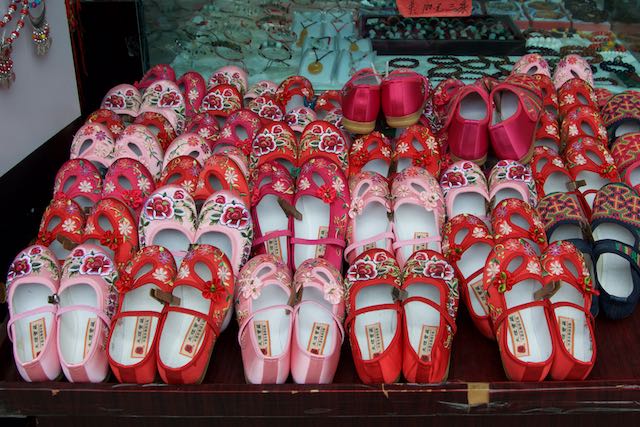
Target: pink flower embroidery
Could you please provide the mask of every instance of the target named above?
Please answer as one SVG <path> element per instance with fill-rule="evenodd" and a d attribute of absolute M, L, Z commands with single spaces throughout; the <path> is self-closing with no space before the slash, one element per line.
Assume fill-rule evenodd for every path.
<path fill-rule="evenodd" d="M 221 224 L 237 229 L 245 227 L 249 221 L 249 212 L 244 207 L 236 205 L 228 204 L 223 208 L 223 212 L 220 219 Z"/>
<path fill-rule="evenodd" d="M 93 255 L 90 255 L 83 259 L 82 264 L 79 271 L 83 274 L 94 275 L 98 275 L 109 274 L 112 270 L 112 262 L 105 256 L 101 254 L 97 254 Z"/>

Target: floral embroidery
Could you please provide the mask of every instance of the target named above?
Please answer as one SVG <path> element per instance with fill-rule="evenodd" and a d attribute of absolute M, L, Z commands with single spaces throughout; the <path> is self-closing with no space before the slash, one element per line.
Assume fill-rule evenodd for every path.
<path fill-rule="evenodd" d="M 174 213 L 173 207 L 174 201 L 170 197 L 159 194 L 150 198 L 147 202 L 145 206 L 145 213 L 149 219 L 169 219 L 173 217 Z"/>
<path fill-rule="evenodd" d="M 358 281 L 375 279 L 378 275 L 376 264 L 370 259 L 363 258 L 355 261 L 349 269 L 347 273 L 347 279 L 351 281 Z"/>

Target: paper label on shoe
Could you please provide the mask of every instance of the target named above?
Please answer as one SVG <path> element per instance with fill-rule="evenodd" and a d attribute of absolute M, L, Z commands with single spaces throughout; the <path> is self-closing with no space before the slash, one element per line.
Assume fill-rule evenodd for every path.
<path fill-rule="evenodd" d="M 130 357 L 141 359 L 147 356 L 149 345 L 150 332 L 152 321 L 152 316 L 137 316 L 134 332 L 134 338 Z"/>
<path fill-rule="evenodd" d="M 574 354 L 574 343 L 575 327 L 575 323 L 574 319 L 562 316 L 558 316 L 559 325 L 561 338 L 564 345 L 566 349 L 570 354 Z"/>
<path fill-rule="evenodd" d="M 268 320 L 257 320 L 253 322 L 254 330 L 256 337 L 258 347 L 264 356 L 271 357 L 270 329 Z"/>
<path fill-rule="evenodd" d="M 190 358 L 194 357 L 204 336 L 206 325 L 205 319 L 194 317 L 187 331 L 179 352 L 180 354 Z"/>
<path fill-rule="evenodd" d="M 366 334 L 369 353 L 369 358 L 371 359 L 376 357 L 381 354 L 384 350 L 384 344 L 381 326 L 380 322 L 373 324 L 365 326 L 365 330 Z"/>
<path fill-rule="evenodd" d="M 416 239 L 421 239 L 429 237 L 429 233 L 427 232 L 415 232 L 413 238 Z M 420 250 L 426 250 L 427 248 L 427 243 L 425 242 L 426 243 L 416 244 L 412 247 L 414 252 Z"/>
<path fill-rule="evenodd" d="M 423 325 L 421 333 L 420 338 L 418 349 L 418 357 L 423 361 L 427 362 L 431 360 L 431 353 L 439 328 L 435 326 Z"/>
<path fill-rule="evenodd" d="M 282 254 L 280 238 L 274 238 L 266 241 L 266 250 L 268 254 L 272 255 L 281 260 L 284 261 L 282 258 Z"/>
<path fill-rule="evenodd" d="M 529 356 L 530 354 L 528 339 L 522 318 L 519 311 L 508 316 L 508 322 L 509 332 L 511 336 L 514 347 L 514 352 L 517 357 L 522 357 Z"/>
<path fill-rule="evenodd" d="M 473 283 L 469 285 L 469 286 L 482 306 L 485 315 L 489 314 L 489 310 L 487 302 L 487 294 L 484 288 L 482 278 Z"/>
<path fill-rule="evenodd" d="M 326 249 L 326 245 L 317 245 L 316 249 L 316 253 L 315 255 L 317 258 L 322 257 L 325 255 Z M 324 239 L 328 237 L 328 227 L 322 226 L 323 227 L 319 227 L 318 238 L 319 239 Z"/>
<path fill-rule="evenodd" d="M 45 318 L 43 317 L 29 323 L 30 339 L 32 354 L 32 356 L 34 359 L 38 357 L 45 345 L 47 335 Z"/>
<path fill-rule="evenodd" d="M 318 355 L 322 355 L 324 351 L 329 330 L 329 325 L 325 323 L 314 322 L 309 340 L 307 347 L 307 351 L 313 354 Z"/>
<path fill-rule="evenodd" d="M 87 320 L 87 324 L 85 332 L 84 347 L 84 352 L 83 354 L 85 358 L 91 348 L 93 341 L 95 337 L 97 326 L 97 318 L 91 318 Z"/>
<path fill-rule="evenodd" d="M 373 242 L 363 246 L 362 251 L 360 253 L 364 252 L 368 250 L 376 248 L 376 242 Z"/>

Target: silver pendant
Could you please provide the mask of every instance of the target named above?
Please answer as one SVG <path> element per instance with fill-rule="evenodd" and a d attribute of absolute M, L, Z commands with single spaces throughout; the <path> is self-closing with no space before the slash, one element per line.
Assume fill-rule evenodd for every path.
<path fill-rule="evenodd" d="M 32 39 L 35 45 L 36 50 L 36 54 L 40 56 L 45 55 L 48 51 L 51 45 L 52 41 L 50 34 L 50 28 L 48 22 L 44 18 L 42 25 L 39 27 L 34 27 L 32 34 Z"/>
<path fill-rule="evenodd" d="M 3 88 L 8 89 L 15 80 L 16 77 L 13 66 L 13 62 L 11 58 L 11 46 L 2 46 L 0 49 L 0 87 Z"/>

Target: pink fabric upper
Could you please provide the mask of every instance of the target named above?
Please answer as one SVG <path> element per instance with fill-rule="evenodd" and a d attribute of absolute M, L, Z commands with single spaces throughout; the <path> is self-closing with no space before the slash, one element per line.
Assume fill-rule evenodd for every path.
<path fill-rule="evenodd" d="M 70 159 L 83 158 L 90 161 L 100 168 L 106 170 L 115 159 L 115 141 L 110 131 L 103 125 L 96 123 L 89 123 L 82 126 L 76 133 L 73 139 L 71 146 Z"/>
<path fill-rule="evenodd" d="M 175 82 L 168 80 L 160 80 L 155 82 L 147 88 L 143 94 L 139 114 L 149 111 L 156 112 L 163 115 L 171 124 L 178 134 L 182 133 L 185 125 L 186 118 L 185 111 L 186 109 L 184 96 Z"/>
<path fill-rule="evenodd" d="M 196 134 L 192 133 L 184 133 L 173 141 L 166 151 L 162 166 L 163 169 L 167 167 L 170 162 L 174 159 L 181 156 L 189 156 L 194 158 L 198 161 L 200 165 L 204 165 L 206 161 L 211 155 L 211 149 L 205 140 Z"/>
<path fill-rule="evenodd" d="M 241 95 L 247 92 L 248 82 L 248 75 L 246 71 L 238 66 L 228 65 L 229 66 L 224 66 L 213 72 L 208 81 L 208 87 L 212 88 L 219 85 L 228 84 L 234 85 Z"/>
<path fill-rule="evenodd" d="M 550 67 L 548 63 L 541 55 L 537 54 L 526 54 L 516 62 L 512 69 L 512 73 L 531 74 L 542 74 L 551 77 Z"/>
<path fill-rule="evenodd" d="M 302 132 L 307 125 L 312 122 L 317 120 L 317 116 L 315 112 L 311 109 L 307 107 L 297 107 L 286 113 L 284 120 L 291 128 L 294 132 Z"/>
<path fill-rule="evenodd" d="M 155 136 L 146 126 L 138 124 L 133 124 L 128 126 L 120 136 L 116 142 L 115 159 L 130 158 L 140 161 L 147 169 L 151 174 L 155 180 L 159 179 L 163 165 L 164 152 L 160 144 Z"/>
<path fill-rule="evenodd" d="M 264 94 L 269 94 L 273 95 L 276 93 L 278 86 L 277 84 L 271 81 L 267 80 L 260 80 L 251 86 L 248 90 L 244 97 L 245 102 L 260 96 Z"/>
<path fill-rule="evenodd" d="M 456 197 L 461 194 L 470 192 L 479 194 L 488 202 L 490 202 L 489 192 L 486 177 L 478 165 L 469 161 L 463 160 L 454 163 L 448 167 L 441 177 L 440 184 L 444 197 L 446 205 L 446 210 L 449 215 L 453 212 L 454 202 Z"/>
<path fill-rule="evenodd" d="M 121 115 L 127 115 L 135 118 L 138 114 L 142 103 L 142 96 L 136 87 L 128 84 L 121 84 L 114 87 L 108 91 L 101 104 L 101 108 L 107 109 Z"/>
<path fill-rule="evenodd" d="M 492 200 L 500 190 L 508 188 L 513 189 L 519 193 L 524 201 L 535 207 L 537 204 L 537 193 L 534 179 L 529 165 L 524 165 L 516 161 L 504 160 L 500 160 L 491 171 L 489 179 L 490 199 Z"/>
<path fill-rule="evenodd" d="M 594 83 L 592 71 L 590 65 L 585 59 L 578 55 L 570 54 L 560 60 L 556 68 L 553 78 L 556 89 L 560 89 L 565 82 L 577 76 L 588 83 L 593 87 Z"/>

